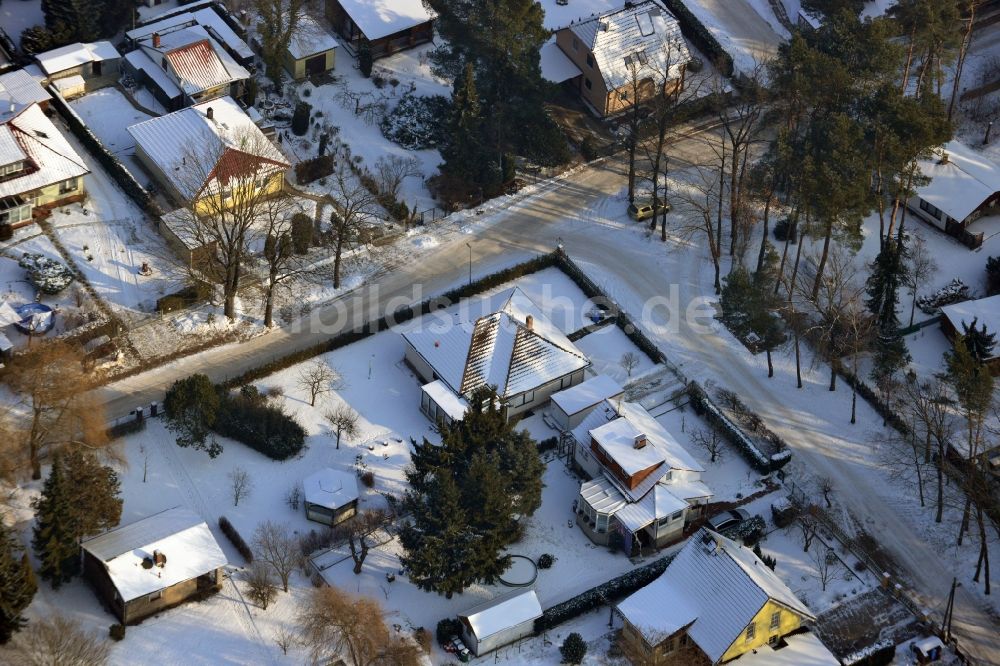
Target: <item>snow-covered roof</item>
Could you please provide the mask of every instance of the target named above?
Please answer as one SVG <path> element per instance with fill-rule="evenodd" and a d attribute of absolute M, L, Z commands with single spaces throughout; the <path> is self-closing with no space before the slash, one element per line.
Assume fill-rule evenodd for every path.
<path fill-rule="evenodd" d="M 117 59 L 121 56 L 111 43 L 106 40 L 92 43 L 76 43 L 41 53 L 34 57 L 46 74 L 51 75 L 91 62 Z"/>
<path fill-rule="evenodd" d="M 261 168 L 261 175 L 269 171 L 282 171 L 288 167 L 287 160 L 231 98 L 223 97 L 199 104 L 130 126 L 128 130 L 145 154 L 157 164 L 163 174 L 185 198 L 190 199 L 216 185 L 224 161 L 232 159 L 245 162 L 247 158 L 264 163 L 267 168 Z M 196 173 L 200 176 L 211 172 L 212 179 L 199 184 L 187 166 L 187 159 L 197 160 L 205 158 L 217 160 L 216 165 L 201 165 Z M 213 119 L 208 118 L 208 109 L 212 109 Z"/>
<path fill-rule="evenodd" d="M 806 632 L 785 637 L 780 646 L 765 645 L 743 655 L 734 663 L 740 666 L 836 666 L 841 663 L 822 643 L 814 633 Z"/>
<path fill-rule="evenodd" d="M 422 319 L 402 335 L 456 394 L 466 395 L 484 385 L 495 386 L 499 397 L 504 398 L 537 388 L 547 383 L 588 366 L 589 361 L 519 288 L 514 287 L 489 297 L 463 302 L 457 312 L 444 321 L 439 315 Z"/>
<path fill-rule="evenodd" d="M 300 19 L 295 31 L 292 35 L 289 43 L 288 50 L 293 59 L 298 60 L 338 48 L 339 44 L 335 37 L 316 20 L 308 14 L 304 14 Z"/>
<path fill-rule="evenodd" d="M 676 18 L 654 0 L 648 0 L 603 13 L 574 24 L 568 27 L 592 54 L 608 89 L 615 90 L 629 83 L 634 69 L 639 78 L 670 79 L 679 75 L 679 67 L 689 62 L 691 58 Z"/>
<path fill-rule="evenodd" d="M 0 106 L 8 108 L 11 102 L 20 105 L 26 105 L 48 101 L 52 97 L 31 74 L 23 69 L 0 74 Z"/>
<path fill-rule="evenodd" d="M 617 606 L 619 611 L 653 646 L 675 632 L 685 622 L 690 625 L 686 633 L 713 662 L 717 662 L 740 636 L 759 611 L 770 600 L 809 620 L 814 620 L 815 616 L 794 594 L 750 549 L 707 529 L 702 529 L 692 537 L 659 578 L 628 597 Z M 686 606 L 683 613 L 675 610 L 681 605 Z"/>
<path fill-rule="evenodd" d="M 554 83 L 561 83 L 582 74 L 581 70 L 571 61 L 556 43 L 556 37 L 552 36 L 540 49 L 540 65 L 542 78 Z"/>
<path fill-rule="evenodd" d="M 703 481 L 680 478 L 674 478 L 669 483 L 669 490 L 675 496 L 686 501 L 697 499 L 711 498 L 714 494 L 711 490 Z"/>
<path fill-rule="evenodd" d="M 480 641 L 505 630 L 523 623 L 536 619 L 542 615 L 542 609 L 534 590 L 527 590 L 498 598 L 477 606 L 464 613 L 459 614 L 459 618 L 464 619 L 475 635 Z"/>
<path fill-rule="evenodd" d="M 124 57 L 127 62 L 137 70 L 145 72 L 156 86 L 159 87 L 168 98 L 173 99 L 179 97 L 182 91 L 162 68 L 151 60 L 148 55 L 140 49 L 136 49 L 127 53 Z"/>
<path fill-rule="evenodd" d="M 0 182 L 0 197 L 17 195 L 87 174 L 89 170 L 82 159 L 59 130 L 36 103 L 18 110 L 14 116 L 6 119 L 0 127 L 6 139 L 0 141 L 3 146 L 0 162 L 9 163 L 27 158 L 31 160 L 31 166 L 20 174 Z M 17 146 L 17 153 L 12 152 L 13 146 Z"/>
<path fill-rule="evenodd" d="M 154 20 L 126 32 L 126 36 L 129 40 L 138 41 L 150 38 L 154 32 L 160 33 L 161 38 L 176 30 L 196 26 L 208 29 L 208 34 L 235 52 L 239 58 L 247 60 L 253 58 L 253 52 L 247 44 L 221 17 L 212 7 L 204 7 L 195 11 L 181 12 L 159 20 Z"/>
<path fill-rule="evenodd" d="M 110 578 L 124 601 L 129 601 L 199 576 L 224 566 L 228 563 L 224 554 L 205 521 L 191 510 L 181 507 L 175 507 L 130 524 L 120 527 L 82 543 L 82 548 L 104 563 Z M 167 557 L 164 566 L 143 567 L 143 559 L 152 559 L 155 550 Z"/>
<path fill-rule="evenodd" d="M 6 300 L 0 303 L 0 327 L 5 327 L 17 323 L 23 319 Z"/>
<path fill-rule="evenodd" d="M 613 398 L 623 393 L 624 389 L 613 379 L 605 375 L 598 375 L 577 385 L 554 394 L 551 399 L 564 413 L 571 416 L 579 413 L 587 409 L 593 408 L 605 400 Z"/>
<path fill-rule="evenodd" d="M 425 5 L 423 0 L 339 0 L 339 4 L 368 40 L 377 40 L 433 20 L 434 15 Z"/>
<path fill-rule="evenodd" d="M 590 435 L 604 451 L 627 475 L 632 476 L 640 472 L 664 463 L 666 458 L 659 449 L 649 444 L 647 435 L 627 418 L 618 418 L 590 431 Z"/>
<path fill-rule="evenodd" d="M 976 318 L 976 327 L 981 330 L 985 326 L 987 333 L 1000 333 L 1000 295 L 993 295 L 985 298 L 961 302 L 941 307 L 940 311 L 959 334 L 963 334 L 963 324 L 970 326 Z"/>
<path fill-rule="evenodd" d="M 53 84 L 60 92 L 62 94 L 75 89 L 79 89 L 85 87 L 85 81 L 82 75 L 77 74 L 55 80 Z"/>
<path fill-rule="evenodd" d="M 655 521 L 669 516 L 683 510 L 688 507 L 688 503 L 671 492 L 672 488 L 670 484 L 659 483 L 638 502 L 630 503 L 622 507 L 614 516 L 633 533 L 644 528 Z"/>
<path fill-rule="evenodd" d="M 629 502 L 624 495 L 607 478 L 602 475 L 590 481 L 586 481 L 581 485 L 580 492 L 581 497 L 596 511 L 603 514 L 613 515 Z"/>
<path fill-rule="evenodd" d="M 468 404 L 466 400 L 457 395 L 452 391 L 440 380 L 436 380 L 427 384 L 422 387 L 422 391 L 426 393 L 448 417 L 454 420 L 462 420 L 468 408 Z"/>
<path fill-rule="evenodd" d="M 916 187 L 916 196 L 931 204 L 957 221 L 963 221 L 989 198 L 1000 191 L 1000 165 L 957 140 L 951 140 L 930 159 L 918 161 L 921 174 L 931 180 L 928 184 Z"/>
<path fill-rule="evenodd" d="M 140 47 L 154 63 L 158 63 L 172 81 L 187 94 L 192 96 L 219 86 L 249 78 L 251 74 L 241 65 L 200 25 L 195 24 L 165 33 L 157 33 L 160 45 L 156 45 L 152 35 L 139 40 Z"/>
<path fill-rule="evenodd" d="M 330 468 L 322 468 L 303 479 L 302 484 L 305 502 L 334 510 L 344 506 L 358 499 L 359 495 L 356 477 L 352 474 Z"/>

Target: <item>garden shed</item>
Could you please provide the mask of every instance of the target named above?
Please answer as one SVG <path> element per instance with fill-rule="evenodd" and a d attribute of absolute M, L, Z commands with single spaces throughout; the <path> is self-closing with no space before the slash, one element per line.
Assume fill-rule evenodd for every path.
<path fill-rule="evenodd" d="M 462 626 L 462 638 L 477 657 L 533 634 L 534 629 L 534 621 L 542 615 L 542 609 L 534 590 L 527 590 L 494 599 L 471 609 L 466 613 L 458 616 Z"/>
<path fill-rule="evenodd" d="M 306 517 L 310 520 L 332 526 L 344 521 L 356 514 L 359 494 L 356 476 L 352 474 L 328 468 L 322 468 L 307 477 L 302 481 Z"/>

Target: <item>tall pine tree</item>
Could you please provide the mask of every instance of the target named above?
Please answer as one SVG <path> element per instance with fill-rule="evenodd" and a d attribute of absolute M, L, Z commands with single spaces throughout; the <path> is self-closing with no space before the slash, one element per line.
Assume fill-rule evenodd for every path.
<path fill-rule="evenodd" d="M 908 270 L 905 258 L 905 248 L 902 243 L 890 242 L 884 244 L 872 265 L 872 271 L 866 283 L 866 305 L 875 318 L 877 333 L 874 347 L 873 366 L 871 374 L 876 383 L 881 385 L 891 381 L 892 377 L 908 362 L 910 357 L 903 339 L 899 331 L 900 324 L 897 313 L 898 295 Z"/>
<path fill-rule="evenodd" d="M 0 644 L 7 643 L 13 634 L 27 623 L 21 612 L 31 603 L 37 588 L 37 584 L 26 553 L 17 537 L 0 520 Z"/>
<path fill-rule="evenodd" d="M 501 184 L 501 165 L 497 155 L 485 145 L 485 124 L 477 90 L 475 70 L 470 62 L 455 81 L 452 102 L 452 110 L 449 126 L 449 141 L 440 149 L 444 162 L 440 168 L 442 183 L 449 196 L 455 199 L 465 199 L 481 193 L 484 197 L 491 196 L 498 192 Z"/>
<path fill-rule="evenodd" d="M 75 526 L 75 512 L 66 473 L 63 455 L 58 452 L 54 457 L 49 475 L 44 484 L 41 495 L 34 503 L 36 514 L 32 545 L 40 563 L 39 573 L 42 578 L 50 581 L 54 589 L 58 589 L 62 583 L 67 582 L 79 571 L 80 561 L 79 546 Z"/>
<path fill-rule="evenodd" d="M 470 407 L 462 421 L 440 426 L 442 443 L 437 446 L 426 442 L 413 453 L 411 467 L 406 474 L 410 485 L 402 504 L 409 517 L 399 535 L 405 551 L 402 561 L 412 582 L 423 589 L 434 590 L 449 596 L 464 589 L 476 581 L 494 581 L 510 563 L 503 549 L 520 537 L 520 520 L 529 516 L 540 506 L 543 466 L 537 452 L 537 445 L 525 431 L 517 432 L 507 420 L 491 389 L 480 389 L 469 398 Z"/>

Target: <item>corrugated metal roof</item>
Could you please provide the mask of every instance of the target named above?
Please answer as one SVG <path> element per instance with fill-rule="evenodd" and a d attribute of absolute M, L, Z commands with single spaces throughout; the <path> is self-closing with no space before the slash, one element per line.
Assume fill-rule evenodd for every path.
<path fill-rule="evenodd" d="M 8 165 L 25 159 L 27 156 L 15 138 L 9 126 L 5 124 L 0 126 L 0 165 Z"/>
<path fill-rule="evenodd" d="M 253 52 L 243 39 L 238 36 L 211 6 L 194 11 L 178 13 L 160 20 L 155 20 L 126 32 L 126 38 L 135 41 L 150 37 L 155 32 L 159 32 L 163 36 L 176 29 L 199 26 L 205 29 L 210 29 L 211 33 L 205 32 L 221 42 L 231 49 L 242 59 L 248 59 L 253 58 Z"/>
<path fill-rule="evenodd" d="M 233 80 L 207 39 L 189 44 L 167 52 L 165 56 L 183 89 L 191 94 L 229 83 Z"/>
<path fill-rule="evenodd" d="M 614 515 L 629 531 L 636 532 L 656 521 L 688 508 L 687 502 L 673 495 L 669 490 L 669 486 L 661 483 L 654 486 L 652 492 L 648 492 L 641 501 L 625 505 Z"/>
<path fill-rule="evenodd" d="M 596 511 L 604 514 L 613 515 L 629 502 L 620 491 L 604 476 L 600 476 L 592 480 L 584 482 L 580 488 L 580 496 Z"/>
<path fill-rule="evenodd" d="M 111 579 L 122 598 L 126 602 L 212 571 L 229 563 L 204 520 L 192 511 L 183 507 L 175 507 L 82 542 L 82 548 L 104 563 Z M 163 566 L 143 567 L 143 559 L 152 558 L 154 550 L 166 555 L 166 562 Z"/>
<path fill-rule="evenodd" d="M 650 78 L 662 80 L 666 72 L 668 80 L 679 75 L 678 67 L 690 61 L 691 57 L 675 17 L 653 0 L 648 1 L 603 13 L 570 26 L 573 32 L 593 54 L 595 60 L 609 92 L 630 83 L 634 70 L 639 79 Z"/>
<path fill-rule="evenodd" d="M 37 104 L 33 104 L 21 110 L 16 116 L 7 120 L 3 125 L 14 139 L 26 157 L 30 158 L 36 168 L 29 170 L 23 175 L 0 182 L 0 197 L 20 194 L 87 174 L 89 170 L 84 161 L 54 124 L 46 116 Z"/>
<path fill-rule="evenodd" d="M 816 619 L 813 614 L 775 574 L 748 549 L 704 528 L 693 536 L 660 577 L 618 604 L 618 611 L 654 645 L 689 623 L 687 634 L 712 661 L 716 662 L 743 633 L 750 622 L 769 599 L 778 603 L 810 620 Z"/>
<path fill-rule="evenodd" d="M 48 101 L 52 97 L 31 74 L 23 69 L 0 74 L 0 104 L 12 102 L 21 105 L 26 105 Z"/>

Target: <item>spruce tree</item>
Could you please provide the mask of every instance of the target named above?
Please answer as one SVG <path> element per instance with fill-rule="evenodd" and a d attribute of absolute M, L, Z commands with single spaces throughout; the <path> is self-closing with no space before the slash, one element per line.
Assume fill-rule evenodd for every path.
<path fill-rule="evenodd" d="M 105 4 L 102 0 L 42 0 L 42 6 L 46 27 L 55 34 L 60 34 L 63 26 L 68 27 L 73 39 L 85 42 L 94 41 L 103 35 L 101 20 L 104 12 Z"/>
<path fill-rule="evenodd" d="M 985 323 L 977 327 L 978 319 L 977 317 L 972 320 L 971 324 L 962 323 L 963 329 L 963 340 L 966 347 L 974 359 L 979 363 L 983 363 L 988 359 L 993 357 L 993 353 L 996 343 L 996 333 L 987 332 Z"/>
<path fill-rule="evenodd" d="M 445 189 L 454 199 L 467 198 L 481 193 L 484 197 L 493 195 L 498 191 L 501 183 L 500 166 L 497 155 L 485 146 L 485 123 L 477 89 L 474 67 L 470 64 L 464 68 L 454 84 L 448 142 L 440 148 L 444 161 L 440 169 Z"/>
<path fill-rule="evenodd" d="M 67 582 L 79 571 L 80 562 L 79 545 L 75 527 L 76 517 L 72 499 L 66 478 L 64 459 L 61 453 L 57 453 L 53 459 L 51 470 L 44 484 L 41 495 L 34 503 L 36 514 L 32 545 L 40 564 L 39 573 L 42 578 L 50 581 L 54 589 L 58 589 L 62 583 Z"/>
<path fill-rule="evenodd" d="M 26 622 L 21 613 L 31 602 L 37 589 L 37 584 L 26 553 L 16 536 L 0 520 L 0 644 L 7 643 L 15 632 L 22 628 Z"/>
<path fill-rule="evenodd" d="M 101 465 L 94 455 L 83 451 L 75 451 L 64 454 L 64 468 L 67 488 L 72 499 L 74 534 L 78 541 L 115 527 L 120 523 L 123 501 L 120 497 L 120 484 L 117 473 L 110 467 Z"/>
<path fill-rule="evenodd" d="M 453 479 L 445 473 L 437 476 L 419 471 L 415 466 L 407 474 L 411 489 L 407 491 L 405 502 L 411 517 L 405 522 L 400 532 L 400 540 L 405 552 L 401 560 L 412 583 L 425 590 L 440 592 L 449 598 L 475 581 L 475 575 L 466 563 L 471 556 L 472 535 L 468 529 L 458 489 Z M 419 451 L 437 447 L 425 444 Z"/>
<path fill-rule="evenodd" d="M 901 243 L 889 242 L 884 244 L 872 265 L 872 271 L 866 283 L 866 305 L 875 318 L 877 330 L 871 375 L 880 384 L 888 381 L 908 362 L 910 357 L 903 339 L 899 331 L 900 322 L 896 311 L 899 291 L 908 270 L 905 260 L 905 249 Z"/>

